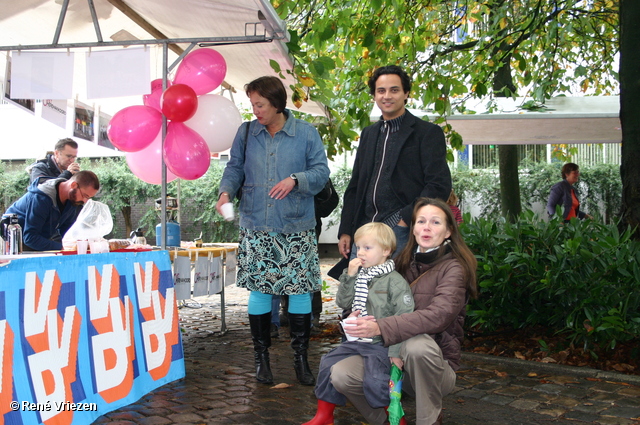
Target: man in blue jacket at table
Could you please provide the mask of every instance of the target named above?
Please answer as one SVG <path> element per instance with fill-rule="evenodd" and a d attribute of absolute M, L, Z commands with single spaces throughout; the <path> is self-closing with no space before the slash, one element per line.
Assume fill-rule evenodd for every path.
<path fill-rule="evenodd" d="M 19 223 L 23 230 L 23 249 L 28 251 L 62 250 L 62 238 L 75 221 L 77 216 L 77 207 L 96 195 L 100 187 L 98 177 L 92 171 L 80 171 L 67 180 L 62 178 L 45 180 L 39 184 L 37 179 L 28 187 L 28 192 L 10 206 L 4 214 L 17 214 Z"/>

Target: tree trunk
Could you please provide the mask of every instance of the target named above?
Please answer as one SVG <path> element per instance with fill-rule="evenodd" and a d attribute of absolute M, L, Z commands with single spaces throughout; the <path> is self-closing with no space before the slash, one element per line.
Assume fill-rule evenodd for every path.
<path fill-rule="evenodd" d="M 513 223 L 521 211 L 521 206 L 519 180 L 519 171 L 518 166 L 519 162 L 517 145 L 499 145 L 499 160 L 500 182 L 501 204 L 502 215 Z"/>
<path fill-rule="evenodd" d="M 620 227 L 625 228 L 630 225 L 634 230 L 634 239 L 640 239 L 640 100 L 640 53 L 638 45 L 640 38 L 640 2 L 636 0 L 620 0 L 620 7 L 620 94 L 620 115 L 622 135 L 621 168 L 620 168 L 622 183 L 622 206 Z"/>
<path fill-rule="evenodd" d="M 498 151 L 499 159 L 501 210 L 504 217 L 513 222 L 521 211 L 521 207 L 518 166 L 519 166 L 518 149 L 516 145 L 499 145 Z M 513 79 L 511 73 L 510 56 L 503 59 L 503 65 L 494 76 L 493 85 L 493 89 L 497 97 L 507 97 L 503 89 L 508 89 L 511 93 L 515 94 L 517 90 L 513 83 Z"/>
<path fill-rule="evenodd" d="M 125 206 L 127 207 L 122 207 L 121 211 L 124 219 L 125 225 L 125 229 L 126 227 L 125 233 L 128 237 L 131 233 L 133 229 L 132 228 L 131 211 L 131 207 L 129 206 Z"/>

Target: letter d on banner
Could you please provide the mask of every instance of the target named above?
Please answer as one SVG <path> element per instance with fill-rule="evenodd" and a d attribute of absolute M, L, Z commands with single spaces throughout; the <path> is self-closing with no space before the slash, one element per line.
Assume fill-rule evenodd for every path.
<path fill-rule="evenodd" d="M 174 280 L 176 296 L 176 300 L 186 300 L 191 298 L 191 263 L 190 258 L 182 256 L 175 256 L 173 267 L 174 271 Z"/>

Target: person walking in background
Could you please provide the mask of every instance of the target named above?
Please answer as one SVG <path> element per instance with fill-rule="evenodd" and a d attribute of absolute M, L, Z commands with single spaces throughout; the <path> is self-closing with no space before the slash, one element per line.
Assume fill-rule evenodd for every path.
<path fill-rule="evenodd" d="M 355 232 L 354 238 L 357 249 L 357 257 L 351 260 L 347 269 L 340 278 L 340 283 L 336 296 L 336 304 L 343 309 L 350 309 L 353 313 L 346 319 L 371 315 L 378 318 L 413 312 L 414 304 L 410 287 L 404 278 L 394 270 L 395 264 L 389 257 L 395 249 L 395 236 L 392 229 L 384 223 L 366 223 Z M 315 393 L 318 399 L 318 409 L 313 419 L 303 425 L 329 425 L 334 423 L 333 412 L 336 405 L 345 405 L 346 397 L 335 389 L 331 381 L 331 369 L 333 365 L 352 356 L 359 356 L 363 359 L 365 371 L 362 390 L 368 404 L 373 408 L 389 407 L 389 381 L 392 362 L 401 368 L 400 343 L 387 348 L 379 336 L 374 338 L 362 338 L 352 341 L 346 341 L 322 357 L 320 365 Z M 350 332 L 348 326 L 344 332 Z"/>
<path fill-rule="evenodd" d="M 66 138 L 58 141 L 55 146 L 53 153 L 47 153 L 44 159 L 39 160 L 27 167 L 27 171 L 30 175 L 30 183 L 38 178 L 40 184 L 43 179 L 54 178 L 60 178 L 69 179 L 80 170 L 79 164 L 75 162 L 78 154 L 78 144 L 72 139 Z"/>
<path fill-rule="evenodd" d="M 216 208 L 222 215 L 222 206 L 233 200 L 239 189 L 243 189 L 239 209 L 240 239 L 238 249 L 237 286 L 250 291 L 248 307 L 249 319 L 255 354 L 256 378 L 260 383 L 273 384 L 268 348 L 272 345 L 270 331 L 273 295 L 289 295 L 289 318 L 291 345 L 294 351 L 294 368 L 299 382 L 304 385 L 315 385 L 315 379 L 308 365 L 307 355 L 310 333 L 311 309 L 311 293 L 320 290 L 321 278 L 315 228 L 314 196 L 324 187 L 330 175 L 325 150 L 318 132 L 311 124 L 293 117 L 290 111 L 286 109 L 287 94 L 281 79 L 265 75 L 245 85 L 245 91 L 251 102 L 256 119 L 241 126 L 236 135 L 220 184 L 219 198 Z"/>
<path fill-rule="evenodd" d="M 450 208 L 446 203 L 438 199 L 419 198 L 416 203 L 411 222 L 412 237 L 396 260 L 396 269 L 410 284 L 416 308 L 411 313 L 381 318 L 370 315 L 356 320 L 356 325 L 349 328 L 350 336 L 362 338 L 372 338 L 381 336 L 385 346 L 401 344 L 400 357 L 404 371 L 403 391 L 416 399 L 416 425 L 442 424 L 442 398 L 451 392 L 455 386 L 457 369 L 460 363 L 466 305 L 469 298 L 477 296 L 476 275 L 477 262 L 474 255 L 462 239 Z M 375 408 L 368 403 L 362 386 L 365 381 L 364 359 L 360 356 L 352 356 L 335 364 L 331 370 L 331 384 L 355 406 L 370 424 L 382 424 L 387 420 L 384 408 Z"/>
<path fill-rule="evenodd" d="M 455 220 L 457 224 L 462 224 L 463 220 L 462 214 L 460 209 L 458 206 L 459 200 L 453 189 L 451 189 L 451 193 L 449 197 L 446 202 L 449 206 L 454 216 Z"/>
<path fill-rule="evenodd" d="M 574 163 L 565 163 L 561 170 L 561 175 L 563 180 L 555 184 L 551 189 L 547 205 L 547 212 L 550 217 L 556 215 L 556 206 L 563 206 L 563 214 L 564 222 L 568 222 L 572 218 L 576 217 L 580 219 L 588 218 L 592 220 L 592 216 L 580 210 L 580 202 L 577 196 L 574 185 L 578 182 L 580 174 L 578 165 Z"/>
<path fill-rule="evenodd" d="M 382 222 L 390 226 L 396 234 L 397 248 L 394 257 L 402 250 L 409 237 L 408 226 L 416 199 L 420 197 L 430 197 L 445 200 L 449 197 L 452 185 L 450 172 L 446 159 L 446 145 L 443 131 L 438 125 L 419 119 L 406 110 L 405 106 L 411 90 L 411 78 L 402 68 L 392 65 L 376 69 L 368 82 L 370 92 L 382 113 L 380 120 L 362 131 L 350 181 L 345 191 L 342 214 L 338 233 L 340 254 L 347 258 L 356 256 L 352 251 L 352 236 L 356 229 L 369 222 Z"/>

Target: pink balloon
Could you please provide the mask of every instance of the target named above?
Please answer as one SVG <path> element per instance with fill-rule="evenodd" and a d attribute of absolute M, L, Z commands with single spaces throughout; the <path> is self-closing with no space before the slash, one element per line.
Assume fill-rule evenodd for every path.
<path fill-rule="evenodd" d="M 205 140 L 211 152 L 221 152 L 230 148 L 238 129 L 242 122 L 242 116 L 235 104 L 230 100 L 220 95 L 210 94 L 199 96 L 198 101 L 198 108 L 194 116 L 184 123 L 189 127 L 199 133 Z"/>
<path fill-rule="evenodd" d="M 175 84 L 164 91 L 160 99 L 160 104 L 162 112 L 167 118 L 172 121 L 183 122 L 191 118 L 196 112 L 198 105 L 198 100 L 195 91 L 190 87 L 184 84 Z"/>
<path fill-rule="evenodd" d="M 158 111 L 162 112 L 160 105 L 160 99 L 163 93 L 162 86 L 162 79 L 156 79 L 151 82 L 151 90 L 150 94 L 143 95 L 143 105 L 151 107 L 158 110 Z M 172 85 L 172 81 L 167 81 L 168 88 Z"/>
<path fill-rule="evenodd" d="M 206 143 L 202 137 L 196 132 L 180 122 L 170 122 L 167 128 L 167 133 L 165 141 L 163 156 L 168 169 L 174 174 L 179 177 L 186 180 L 194 180 L 205 174 L 209 167 L 210 163 L 210 154 Z"/>
<path fill-rule="evenodd" d="M 189 86 L 199 95 L 209 93 L 220 85 L 224 79 L 227 69 L 227 65 L 222 55 L 215 50 L 207 48 L 200 48 L 186 55 L 178 67 L 173 81 L 177 84 L 185 84 Z"/>
<path fill-rule="evenodd" d="M 134 152 L 139 151 L 150 145 L 158 134 L 162 125 L 162 114 L 153 108 L 141 105 L 134 105 L 123 109 L 117 112 L 110 121 L 107 130 L 108 138 L 115 147 L 126 152 Z"/>
<path fill-rule="evenodd" d="M 132 173 L 145 182 L 152 184 L 162 184 L 162 134 L 160 133 L 149 146 L 139 151 L 126 153 L 126 160 Z M 177 177 L 167 168 L 167 182 L 174 181 Z"/>

